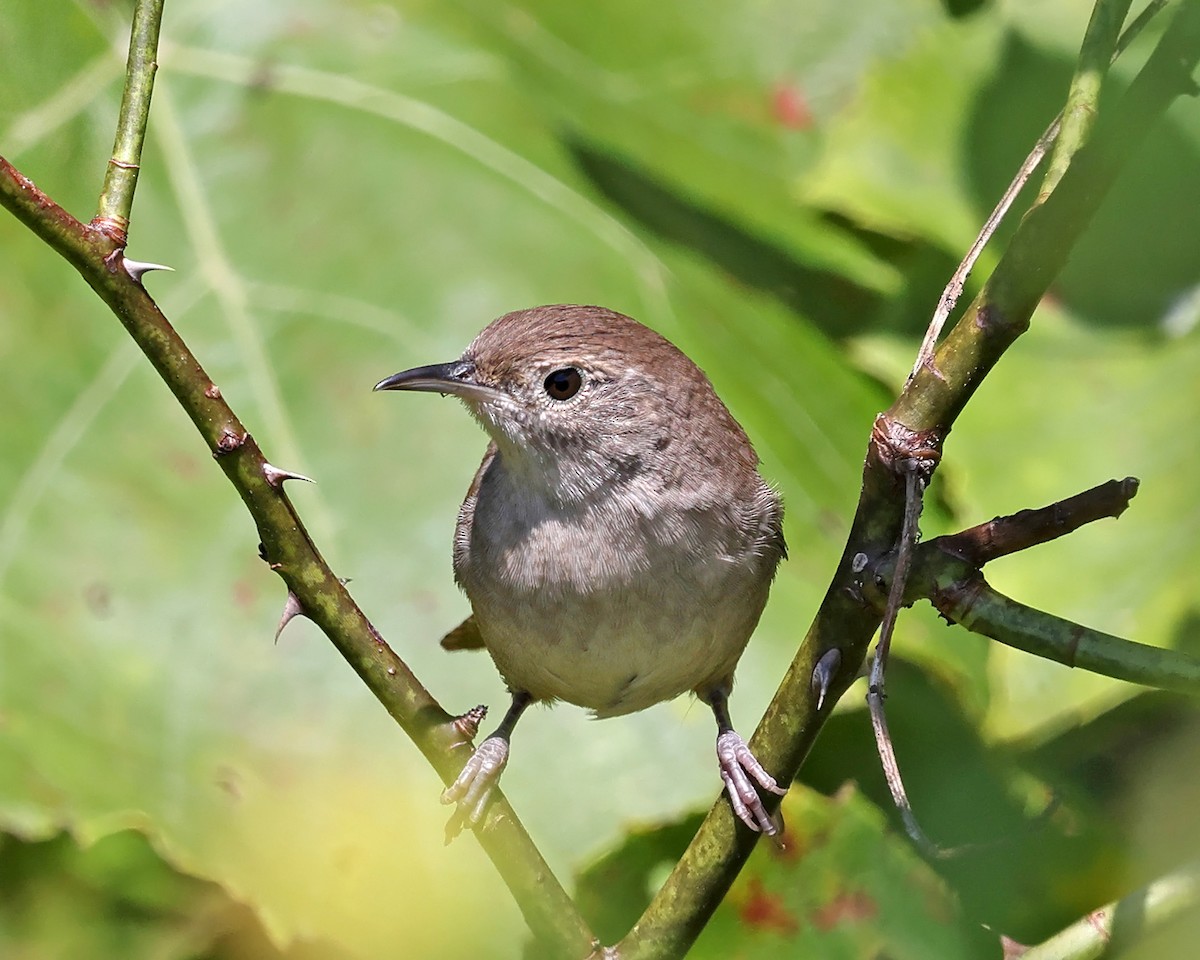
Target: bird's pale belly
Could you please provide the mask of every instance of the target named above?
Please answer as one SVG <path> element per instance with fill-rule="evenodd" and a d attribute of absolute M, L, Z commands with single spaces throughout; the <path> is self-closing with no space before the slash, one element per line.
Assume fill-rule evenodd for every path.
<path fill-rule="evenodd" d="M 714 595 L 704 596 L 663 589 L 653 576 L 601 596 L 553 590 L 517 595 L 472 598 L 486 646 L 511 689 L 527 691 L 537 699 L 561 699 L 592 710 L 600 717 L 634 712 L 694 689 L 728 683 L 765 601 L 765 588 L 760 599 L 746 596 L 748 584 L 735 574 Z M 670 602 L 667 595 L 674 595 L 680 602 Z"/>

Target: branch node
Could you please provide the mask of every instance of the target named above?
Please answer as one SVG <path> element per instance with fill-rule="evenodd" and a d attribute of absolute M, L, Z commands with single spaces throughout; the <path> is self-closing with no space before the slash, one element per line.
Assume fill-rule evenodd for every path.
<path fill-rule="evenodd" d="M 973 610 L 981 591 L 987 589 L 983 574 L 976 570 L 971 575 L 942 587 L 935 586 L 930 595 L 930 601 L 948 625 L 961 625 L 969 630 Z"/>
<path fill-rule="evenodd" d="M 210 382 L 204 391 L 204 396 L 209 399 L 213 400 L 217 400 L 221 398 L 221 394 L 220 390 L 216 384 Z"/>
<path fill-rule="evenodd" d="M 126 246 L 128 237 L 127 233 L 129 222 L 125 217 L 116 216 L 102 217 L 98 216 L 92 220 L 88 226 L 92 230 L 113 242 L 119 248 L 104 259 L 106 264 L 111 264 L 111 258 Z"/>
<path fill-rule="evenodd" d="M 877 416 L 872 428 L 871 443 L 884 467 L 897 476 L 909 472 L 916 472 L 927 485 L 941 458 L 942 433 L 937 430 L 916 431 L 909 428 L 886 412 Z"/>
<path fill-rule="evenodd" d="M 224 428 L 217 442 L 216 449 L 213 453 L 213 458 L 218 459 L 239 449 L 250 437 L 249 433 L 238 434 L 228 428 Z"/>
<path fill-rule="evenodd" d="M 928 370 L 933 377 L 943 384 L 949 383 L 948 379 L 937 365 L 935 357 L 933 354 L 922 358 L 919 367 Z"/>

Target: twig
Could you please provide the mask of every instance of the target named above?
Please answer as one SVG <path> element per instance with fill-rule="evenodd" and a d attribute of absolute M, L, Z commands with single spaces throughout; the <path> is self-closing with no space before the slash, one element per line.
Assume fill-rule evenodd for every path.
<path fill-rule="evenodd" d="M 985 222 L 979 233 L 943 291 L 919 349 L 910 379 L 931 360 L 945 323 L 954 310 L 979 257 L 1011 206 L 1041 162 L 1050 146 L 1058 136 L 1063 115 L 1061 111 L 1051 122 L 1035 144 Z M 1153 0 L 1120 36 L 1112 56 L 1112 62 L 1117 59 L 1157 13 L 1167 5 L 1168 0 Z"/>
<path fill-rule="evenodd" d="M 924 481 L 919 473 L 917 460 L 904 463 L 905 481 L 905 514 L 890 588 L 880 628 L 880 633 L 871 663 L 867 700 L 878 753 L 887 785 L 909 836 L 927 856 L 944 859 L 954 853 L 933 842 L 919 825 L 906 792 L 886 720 L 885 701 L 885 672 L 891 641 L 899 611 L 904 601 L 905 589 L 918 532 L 918 523 L 923 503 Z"/>
<path fill-rule="evenodd" d="M 1061 116 L 1060 130 L 1055 142 L 1041 190 L 1043 196 L 1053 191 L 1061 179 L 1073 157 L 1088 139 L 1097 115 L 1101 87 L 1117 48 L 1121 28 L 1132 0 L 1097 0 L 1086 30 L 1077 65 Z"/>
<path fill-rule="evenodd" d="M 157 63 L 156 59 L 164 0 L 137 0 L 134 12 L 126 72 L 126 80 L 117 125 L 112 154 L 107 167 L 96 215 L 91 225 L 122 247 L 126 244 L 129 219 L 138 177 Z"/>
<path fill-rule="evenodd" d="M 891 640 L 899 610 L 902 605 L 913 553 L 919 533 L 919 518 L 922 512 L 925 481 L 919 474 L 917 461 L 908 461 L 902 465 L 905 478 L 905 510 L 889 594 L 880 629 L 880 634 L 872 662 L 869 684 L 872 691 L 877 691 L 883 697 L 884 677 Z"/>
<path fill-rule="evenodd" d="M 946 859 L 956 855 L 961 848 L 945 848 L 930 839 L 917 820 L 906 792 L 886 720 L 883 690 L 871 686 L 867 698 L 872 725 L 882 769 L 895 806 L 899 812 L 906 831 L 918 848 L 927 856 L 934 859 Z"/>
<path fill-rule="evenodd" d="M 1028 509 L 969 528 L 955 534 L 940 537 L 926 544 L 932 554 L 935 549 L 962 559 L 975 568 L 981 568 L 991 561 L 1047 542 L 1073 532 L 1085 524 L 1104 518 L 1115 518 L 1121 515 L 1137 492 L 1139 483 L 1136 478 L 1129 477 L 1122 480 L 1111 480 L 1074 496 L 1038 509 Z"/>
<path fill-rule="evenodd" d="M 1025 159 L 985 222 L 978 235 L 944 289 L 918 351 L 910 379 L 931 360 L 945 323 L 954 310 L 980 255 L 1008 212 L 1011 206 L 1041 162 L 1050 146 L 1058 135 L 1061 118 L 1060 113 L 1048 126 Z"/>
<path fill-rule="evenodd" d="M 931 601 L 944 616 L 969 630 L 989 637 L 1007 645 L 1044 658 L 1106 676 L 1146 686 L 1200 696 L 1200 660 L 1177 651 L 1151 646 L 1101 632 L 1030 607 L 1003 595 L 990 586 L 980 573 L 973 572 L 932 589 Z"/>
<path fill-rule="evenodd" d="M 1200 862 L 1191 862 L 1163 876 L 1137 891 L 1089 913 L 1051 938 L 1020 953 L 1021 960 L 1087 960 L 1118 953 L 1122 946 L 1167 926 L 1170 922 L 1195 909 L 1200 902 Z"/>

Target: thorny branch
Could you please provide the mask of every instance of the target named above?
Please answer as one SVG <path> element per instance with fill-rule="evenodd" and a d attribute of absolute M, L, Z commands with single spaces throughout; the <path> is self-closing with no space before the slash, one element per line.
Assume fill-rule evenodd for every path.
<path fill-rule="evenodd" d="M 282 488 L 284 480 L 297 476 L 272 466 L 195 357 L 143 287 L 140 278 L 147 266 L 123 259 L 127 223 L 120 222 L 132 206 L 137 165 L 111 164 L 97 222 L 82 224 L 0 156 L 0 202 L 77 269 L 120 320 L 193 421 L 219 465 L 236 488 L 257 525 L 263 558 L 287 585 L 289 604 L 296 605 L 325 632 L 346 660 L 423 753 L 445 782 L 450 784 L 469 755 L 462 725 L 444 711 L 368 620 L 320 554 Z M 499 795 L 476 833 L 535 934 L 556 955 L 582 957 L 594 949 L 596 940 L 507 803 Z M 135 13 L 127 79 L 115 152 L 119 158 L 139 158 L 149 109 L 162 0 L 139 0 Z"/>
<path fill-rule="evenodd" d="M 157 63 L 156 59 L 164 0 L 137 3 L 135 7 L 126 71 L 126 81 L 119 113 L 112 154 L 109 160 L 97 212 L 91 226 L 112 239 L 119 246 L 125 246 L 131 209 L 138 178 Z"/>

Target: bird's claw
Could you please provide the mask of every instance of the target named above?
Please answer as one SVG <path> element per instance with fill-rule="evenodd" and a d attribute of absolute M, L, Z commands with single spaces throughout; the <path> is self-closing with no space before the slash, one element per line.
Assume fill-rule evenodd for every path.
<path fill-rule="evenodd" d="M 495 786 L 507 762 L 509 749 L 508 741 L 502 737 L 492 736 L 483 741 L 471 756 L 454 782 L 442 794 L 441 801 L 446 804 L 456 803 L 458 807 L 447 827 L 447 832 L 451 840 L 465 825 L 474 826 L 480 821 Z"/>
<path fill-rule="evenodd" d="M 734 814 L 751 829 L 773 837 L 778 831 L 777 826 L 764 807 L 755 785 L 781 796 L 787 793 L 756 759 L 741 736 L 729 729 L 717 737 L 717 753 L 721 776 L 727 790 Z"/>

